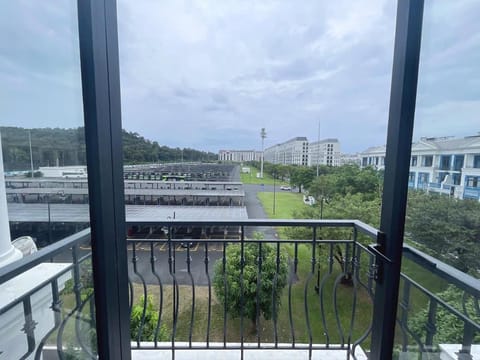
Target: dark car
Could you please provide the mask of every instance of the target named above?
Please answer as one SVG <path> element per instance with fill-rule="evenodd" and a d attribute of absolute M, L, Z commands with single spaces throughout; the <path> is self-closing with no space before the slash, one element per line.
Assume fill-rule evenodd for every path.
<path fill-rule="evenodd" d="M 193 239 L 184 239 L 180 244 L 181 247 L 184 248 L 188 248 L 186 247 L 192 248 L 195 244 L 195 242 L 191 241 Z"/>

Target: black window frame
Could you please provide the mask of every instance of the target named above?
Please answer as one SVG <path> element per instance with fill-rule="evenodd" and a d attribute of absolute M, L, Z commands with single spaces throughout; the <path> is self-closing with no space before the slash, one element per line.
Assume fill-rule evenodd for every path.
<path fill-rule="evenodd" d="M 130 319 L 128 285 L 128 267 L 123 179 L 123 162 L 118 39 L 116 0 L 77 0 L 81 72 L 87 160 L 91 235 L 97 343 L 97 351 L 99 359 L 112 359 L 131 360 L 130 331 Z"/>
<path fill-rule="evenodd" d="M 411 166 L 417 166 L 418 160 L 418 156 L 414 155 L 412 156 L 411 157 Z"/>
<path fill-rule="evenodd" d="M 462 171 L 460 170 L 464 167 L 465 159 L 465 155 L 461 154 L 457 154 L 459 155 L 454 155 L 453 164 L 453 169 L 451 170 L 458 171 Z"/>
<path fill-rule="evenodd" d="M 424 155 L 423 158 L 423 166 L 426 167 L 432 167 L 433 165 L 433 155 Z"/>
<path fill-rule="evenodd" d="M 98 354 L 100 359 L 131 359 L 130 344 L 128 298 L 128 280 L 123 193 L 123 170 L 121 140 L 120 97 L 117 19 L 115 0 L 78 0 L 80 45 L 88 162 L 91 212 L 93 265 L 97 322 Z M 398 2 L 389 113 L 380 232 L 376 249 L 383 255 L 376 258 L 383 274 L 376 282 L 370 359 L 386 359 L 392 356 L 398 298 L 406 204 L 417 85 L 424 0 L 403 0 Z M 109 160 L 102 164 L 106 156 Z"/>
<path fill-rule="evenodd" d="M 473 168 L 480 168 L 480 154 L 475 154 L 473 157 L 473 165 L 472 163 Z"/>

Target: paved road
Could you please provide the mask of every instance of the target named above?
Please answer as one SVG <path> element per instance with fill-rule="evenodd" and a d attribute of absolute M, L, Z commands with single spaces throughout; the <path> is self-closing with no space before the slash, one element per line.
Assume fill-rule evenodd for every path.
<path fill-rule="evenodd" d="M 235 182 L 239 182 L 241 181 L 240 170 L 240 165 L 236 165 L 230 176 L 230 181 Z"/>
<path fill-rule="evenodd" d="M 191 279 L 188 272 L 187 257 L 187 249 L 182 247 L 178 244 L 172 244 L 170 251 L 167 242 L 159 242 L 154 245 L 154 255 L 156 260 L 154 264 L 155 273 L 152 271 L 150 243 L 142 242 L 137 242 L 135 246 L 136 266 L 136 271 L 134 271 L 132 243 L 128 243 L 128 253 L 127 251 L 129 278 L 136 283 L 142 283 L 142 277 L 146 284 L 150 284 L 159 285 L 158 276 L 163 284 L 173 284 L 173 278 L 169 270 L 175 273 L 176 282 L 181 285 L 192 285 L 192 279 L 195 286 L 204 286 L 208 285 L 208 278 L 205 263 L 205 243 L 196 243 L 190 249 L 190 269 Z M 223 250 L 223 245 L 219 243 L 208 243 L 208 272 L 213 279 L 213 270 L 215 262 L 222 258 Z M 55 257 L 56 262 L 71 262 L 72 258 L 70 252 L 65 252 Z M 91 252 L 91 248 L 87 246 L 80 246 L 80 256 L 86 255 Z M 175 259 L 175 263 L 170 270 L 169 262 L 169 256 Z"/>
<path fill-rule="evenodd" d="M 258 192 L 273 192 L 273 186 L 268 185 L 244 184 L 245 196 L 245 203 L 249 219 L 266 219 L 268 218 L 264 210 L 262 205 L 257 196 Z M 265 239 L 276 239 L 278 235 L 277 234 L 274 228 L 266 227 L 247 228 L 246 236 L 253 237 L 253 231 L 263 232 Z"/>
<path fill-rule="evenodd" d="M 205 257 L 206 253 L 204 244 L 196 243 L 190 250 L 190 273 L 189 275 L 187 261 L 188 257 L 187 249 L 182 248 L 178 245 L 171 249 L 171 255 L 175 260 L 174 268 L 175 278 L 179 285 L 192 285 L 192 281 L 195 286 L 204 286 L 208 285 L 208 279 L 205 262 Z M 138 259 L 136 264 L 137 275 L 134 270 L 132 260 L 133 250 L 128 250 L 129 266 L 129 275 L 133 282 L 141 282 L 138 274 L 141 274 L 147 284 L 158 284 L 158 279 L 152 271 L 150 259 L 151 259 L 150 245 L 146 243 L 139 243 L 136 247 L 136 255 Z M 158 243 L 154 248 L 154 254 L 156 258 L 155 267 L 155 271 L 160 278 L 163 284 L 173 284 L 173 278 L 170 272 L 168 243 Z M 213 267 L 217 260 L 221 259 L 223 253 L 221 244 L 211 244 L 208 245 L 208 271 L 211 280 L 213 276 Z"/>

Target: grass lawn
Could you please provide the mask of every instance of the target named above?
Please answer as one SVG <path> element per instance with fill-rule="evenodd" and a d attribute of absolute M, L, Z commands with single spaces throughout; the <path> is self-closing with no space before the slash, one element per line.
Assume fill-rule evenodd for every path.
<path fill-rule="evenodd" d="M 324 334 L 328 332 L 330 344 L 341 343 L 341 337 L 343 332 L 343 340 L 347 341 L 349 333 L 353 296 L 352 290 L 341 285 L 337 285 L 337 293 L 340 325 L 341 331 L 339 331 L 333 304 L 333 290 L 326 291 L 323 296 L 325 306 L 324 310 L 325 328 L 321 320 L 320 299 L 314 288 L 316 281 L 316 274 L 310 274 L 299 267 L 298 281 L 291 284 L 291 311 L 289 311 L 289 284 L 283 290 L 280 309 L 277 321 L 277 341 L 284 343 L 292 343 L 292 328 L 296 343 L 309 343 L 310 339 L 306 318 L 308 313 L 310 323 L 313 343 L 326 343 L 327 339 Z M 195 306 L 193 310 L 193 327 L 191 324 L 193 292 L 191 286 L 183 285 L 179 287 L 179 313 L 176 325 L 175 341 L 188 341 L 190 337 L 192 341 L 203 342 L 207 340 L 207 333 L 209 306 L 209 299 L 208 286 L 195 286 Z M 225 318 L 223 306 L 216 298 L 212 287 L 210 306 L 210 321 L 209 342 L 223 342 L 225 332 L 226 342 L 241 342 L 241 318 L 232 319 L 228 314 Z M 371 316 L 371 306 L 367 308 L 370 302 L 365 293 L 357 292 L 356 321 L 351 339 L 356 339 L 367 329 Z M 168 330 L 168 339 L 158 339 L 163 341 L 170 340 L 174 326 L 173 319 L 173 290 L 172 285 L 163 285 L 163 307 L 161 321 Z M 262 317 L 259 323 L 259 334 L 262 342 L 268 343 L 275 341 L 275 328 L 273 320 L 266 320 Z M 245 342 L 257 342 L 256 324 L 244 317 L 243 324 L 243 336 Z M 160 287 L 155 285 L 147 285 L 147 292 L 153 296 L 154 309 L 159 307 Z M 332 289 L 338 274 L 337 269 L 328 278 L 325 284 L 325 289 Z M 143 292 L 143 285 L 134 283 L 134 293 L 137 302 Z M 305 290 L 307 295 L 308 312 L 304 302 Z M 306 246 L 298 252 L 309 252 Z M 293 327 L 290 324 L 290 314 L 292 314 Z"/>
<path fill-rule="evenodd" d="M 310 206 L 303 203 L 303 195 L 296 192 L 289 192 L 282 191 L 275 193 L 275 214 L 273 214 L 273 192 L 259 192 L 257 195 L 266 213 L 268 218 L 281 219 L 293 219 L 293 212 L 309 207 Z M 278 228 L 277 231 L 281 238 L 286 238 L 284 228 Z"/>
<path fill-rule="evenodd" d="M 282 191 L 280 190 L 275 193 L 275 214 L 273 214 L 273 204 L 274 192 L 259 192 L 258 197 L 261 202 L 263 207 L 269 218 L 282 219 L 289 219 L 293 218 L 293 212 L 309 207 L 310 206 L 303 203 L 303 194 L 296 192 Z"/>
<path fill-rule="evenodd" d="M 262 178 L 258 178 L 257 179 L 256 174 L 260 172 L 260 170 L 253 167 L 250 167 L 250 174 L 246 173 L 241 173 L 241 181 L 245 184 L 262 184 L 273 185 L 274 183 L 274 178 L 264 172 L 264 176 L 262 180 Z M 275 184 L 279 186 L 284 185 L 290 185 L 286 182 L 281 181 L 277 179 L 276 179 Z"/>

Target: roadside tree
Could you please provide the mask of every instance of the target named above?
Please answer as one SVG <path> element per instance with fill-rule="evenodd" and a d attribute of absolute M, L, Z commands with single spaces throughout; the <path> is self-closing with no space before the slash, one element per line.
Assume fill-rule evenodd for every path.
<path fill-rule="evenodd" d="M 282 290 L 286 285 L 288 268 L 286 251 L 282 248 L 279 254 L 279 260 L 277 264 L 277 249 L 271 244 L 248 243 L 244 245 L 243 264 L 243 275 L 242 271 L 241 245 L 237 244 L 228 246 L 226 252 L 226 263 L 224 272 L 222 259 L 215 264 L 213 282 L 215 293 L 220 302 L 226 304 L 227 312 L 234 318 L 242 315 L 251 320 L 254 325 L 258 313 L 268 320 L 277 315 L 279 309 Z"/>

